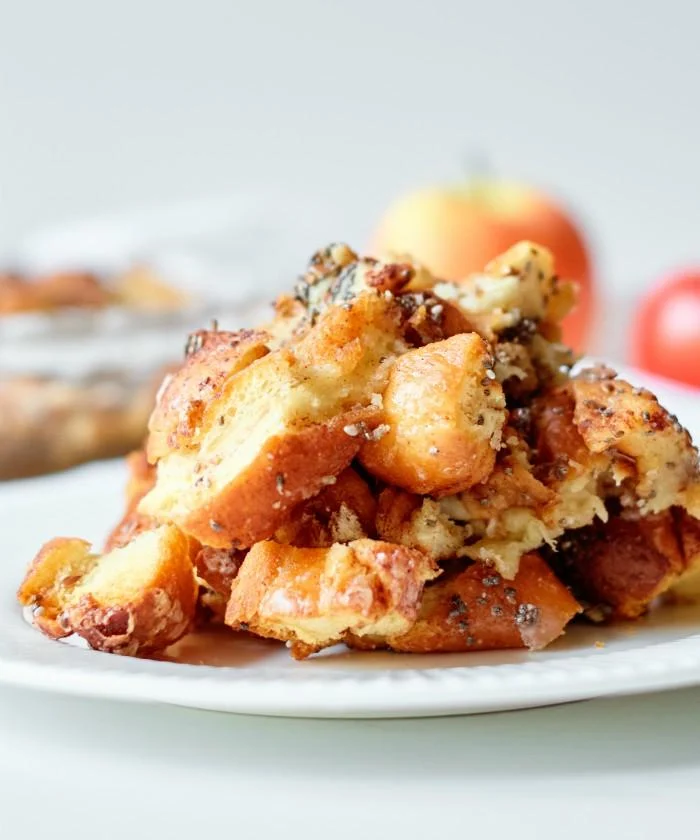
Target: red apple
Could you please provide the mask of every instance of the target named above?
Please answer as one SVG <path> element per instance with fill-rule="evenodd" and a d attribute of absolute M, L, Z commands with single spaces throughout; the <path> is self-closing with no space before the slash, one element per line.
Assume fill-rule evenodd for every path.
<path fill-rule="evenodd" d="M 570 217 L 553 199 L 534 188 L 505 182 L 489 181 L 462 187 L 428 189 L 408 194 L 391 205 L 378 226 L 371 251 L 375 255 L 410 254 L 442 279 L 459 280 L 472 272 L 481 270 L 491 259 L 520 240 L 528 239 L 548 247 L 554 254 L 557 272 L 563 278 L 579 283 L 579 305 L 564 321 L 564 339 L 578 350 L 583 350 L 589 337 L 594 307 L 591 265 L 587 246 L 582 234 Z"/>
<path fill-rule="evenodd" d="M 700 267 L 676 272 L 666 277 L 645 296 L 636 315 L 632 339 L 632 360 L 634 364 L 655 374 L 700 387 Z"/>

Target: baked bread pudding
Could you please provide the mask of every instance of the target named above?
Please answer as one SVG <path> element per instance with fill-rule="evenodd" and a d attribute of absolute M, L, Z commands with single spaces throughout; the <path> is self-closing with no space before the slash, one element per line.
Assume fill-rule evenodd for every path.
<path fill-rule="evenodd" d="M 55 639 L 77 633 L 94 649 L 130 655 L 151 655 L 162 651 L 194 628 L 210 622 L 284 643 L 298 660 L 341 642 L 358 650 L 383 649 L 412 653 L 517 648 L 540 650 L 557 638 L 577 615 L 596 622 L 637 618 L 670 589 L 688 594 L 700 574 L 700 467 L 689 434 L 651 393 L 621 380 L 605 366 L 572 373 L 573 355 L 561 342 L 560 322 L 575 303 L 575 287 L 557 277 L 550 252 L 523 241 L 463 282 L 441 282 L 410 260 L 388 263 L 361 257 L 338 243 L 316 253 L 291 294 L 278 298 L 271 320 L 251 331 L 202 330 L 189 336 L 184 363 L 161 385 L 144 450 L 132 454 L 124 515 L 100 551 L 77 539 L 55 539 L 44 546 L 31 564 L 17 596 L 40 630 Z"/>

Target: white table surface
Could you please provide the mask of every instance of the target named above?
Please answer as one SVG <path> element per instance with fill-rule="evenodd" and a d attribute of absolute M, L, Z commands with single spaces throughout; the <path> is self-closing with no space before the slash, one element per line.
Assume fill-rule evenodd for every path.
<path fill-rule="evenodd" d="M 265 838 L 279 834 L 287 838 L 405 837 L 534 838 L 645 838 L 697 836 L 700 811 L 700 689 L 595 701 L 526 711 L 457 718 L 390 721 L 311 721 L 233 716 L 174 708 L 99 702 L 4 688 L 0 690 L 0 838 L 12 840 L 41 832 L 55 840 L 83 838 L 191 838 L 198 837 Z"/>

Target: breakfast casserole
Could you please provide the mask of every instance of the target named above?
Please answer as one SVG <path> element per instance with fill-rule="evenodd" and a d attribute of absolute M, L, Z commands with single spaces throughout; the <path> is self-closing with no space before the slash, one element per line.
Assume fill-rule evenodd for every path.
<path fill-rule="evenodd" d="M 540 650 L 559 637 L 572 620 L 637 619 L 665 592 L 692 591 L 700 564 L 700 476 L 697 453 L 686 430 L 646 389 L 634 387 L 603 365 L 572 372 L 575 356 L 561 341 L 561 321 L 575 304 L 576 287 L 558 277 L 549 251 L 522 241 L 462 282 L 441 282 L 412 261 L 384 262 L 358 255 L 345 245 L 334 244 L 316 253 L 290 294 L 279 297 L 268 323 L 236 332 L 202 330 L 190 335 L 183 364 L 162 382 L 143 450 L 131 455 L 125 512 L 101 551 L 78 539 L 55 539 L 44 546 L 31 564 L 17 595 L 39 629 L 55 639 L 77 633 L 95 650 L 147 656 L 162 651 L 194 628 L 209 623 L 283 642 L 298 660 L 341 642 L 357 650 L 383 649 L 411 653 L 518 648 Z"/>

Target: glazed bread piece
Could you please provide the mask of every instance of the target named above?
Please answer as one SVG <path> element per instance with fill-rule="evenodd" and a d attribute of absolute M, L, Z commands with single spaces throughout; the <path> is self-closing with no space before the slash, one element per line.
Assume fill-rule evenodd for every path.
<path fill-rule="evenodd" d="M 83 576 L 93 568 L 97 558 L 90 553 L 90 543 L 82 539 L 57 537 L 44 544 L 30 564 L 17 593 L 17 599 L 22 606 L 33 608 L 33 624 L 45 634 L 53 638 L 60 638 L 70 635 L 72 631 L 61 617 L 74 587 Z"/>
<path fill-rule="evenodd" d="M 528 554 L 521 558 L 518 574 L 513 581 L 506 581 L 487 564 L 473 563 L 462 571 L 445 574 L 425 588 L 417 621 L 405 632 L 398 634 L 352 636 L 347 640 L 350 646 L 364 649 L 387 648 L 400 652 L 419 653 L 452 652 L 517 648 L 542 649 L 563 633 L 567 624 L 580 610 L 579 604 L 542 559 L 536 554 Z"/>
<path fill-rule="evenodd" d="M 140 512 L 174 523 L 203 544 L 216 548 L 247 547 L 272 535 L 298 503 L 314 495 L 351 463 L 365 438 L 371 436 L 380 419 L 375 395 L 384 390 L 388 368 L 395 357 L 406 349 L 400 335 L 403 315 L 397 302 L 368 292 L 347 305 L 330 307 L 300 340 L 263 357 L 232 376 L 223 392 L 213 396 L 206 411 L 212 422 L 202 430 L 196 450 L 173 450 L 159 460 L 156 487 L 140 502 Z"/>
<path fill-rule="evenodd" d="M 169 452 L 195 449 L 202 434 L 216 419 L 215 415 L 219 401 L 226 396 L 227 385 L 236 374 L 269 352 L 266 342 L 268 338 L 267 333 L 250 330 L 231 332 L 202 330 L 189 335 L 185 361 L 179 370 L 165 379 L 158 394 L 155 408 L 150 418 L 147 451 L 149 462 L 154 463 Z"/>
<path fill-rule="evenodd" d="M 546 394 L 534 402 L 532 412 L 540 478 L 560 495 L 561 501 L 553 514 L 564 528 L 575 528 L 590 524 L 595 516 L 606 519 L 605 498 L 619 498 L 621 505 L 642 514 L 661 512 L 674 505 L 685 507 L 696 516 L 698 479 L 698 452 L 692 445 L 689 434 L 649 391 L 634 387 L 606 368 L 592 368 L 584 371 L 565 385 Z"/>
<path fill-rule="evenodd" d="M 162 526 L 138 535 L 130 544 L 101 555 L 90 554 L 90 545 L 82 540 L 60 539 L 46 544 L 38 554 L 18 592 L 20 604 L 36 606 L 40 614 L 36 626 L 53 636 L 77 633 L 94 649 L 129 655 L 145 654 L 158 652 L 182 637 L 192 627 L 198 591 L 192 559 L 192 545 L 188 538 L 172 526 Z M 46 624 L 53 621 L 56 631 Z"/>
<path fill-rule="evenodd" d="M 487 265 L 483 272 L 471 275 L 458 283 L 436 283 L 434 293 L 457 305 L 475 329 L 492 344 L 495 360 L 494 370 L 508 397 L 521 401 L 545 386 L 565 381 L 574 360 L 573 352 L 562 343 L 560 322 L 575 304 L 576 292 L 573 283 L 560 280 L 554 272 L 553 258 L 549 250 L 530 242 L 524 241 L 518 243 Z"/>
<path fill-rule="evenodd" d="M 571 381 L 570 387 L 575 405 L 573 420 L 588 450 L 594 454 L 607 453 L 634 460 L 636 471 L 634 486 L 641 513 L 658 513 L 675 504 L 686 505 L 685 494 L 691 485 L 697 484 L 699 475 L 698 454 L 687 431 L 658 401 L 650 391 L 633 386 L 605 369 L 595 368 L 583 372 Z"/>
<path fill-rule="evenodd" d="M 616 619 L 634 619 L 645 613 L 652 602 L 679 580 L 688 565 L 678 538 L 678 533 L 671 510 L 638 518 L 624 517 L 620 515 L 611 516 L 607 522 L 597 521 L 588 527 L 567 533 L 559 542 L 558 551 L 549 556 L 560 578 L 570 584 L 581 600 L 589 606 L 588 615 L 595 620 Z"/>
<path fill-rule="evenodd" d="M 408 351 L 393 364 L 383 399 L 381 436 L 364 444 L 360 452 L 360 461 L 369 472 L 386 482 L 414 493 L 438 496 L 456 493 L 484 480 L 493 469 L 506 415 L 503 393 L 493 374 L 493 358 L 486 342 L 475 333 L 466 333 Z"/>
<path fill-rule="evenodd" d="M 350 630 L 359 637 L 367 634 L 394 635 L 405 633 L 416 618 L 424 583 L 437 575 L 434 563 L 420 552 L 380 541 L 364 539 L 325 548 L 300 548 L 262 541 L 250 550 L 233 585 L 225 622 L 235 629 L 247 629 L 258 635 L 287 642 L 294 658 L 304 658 L 317 651 L 341 641 Z"/>

